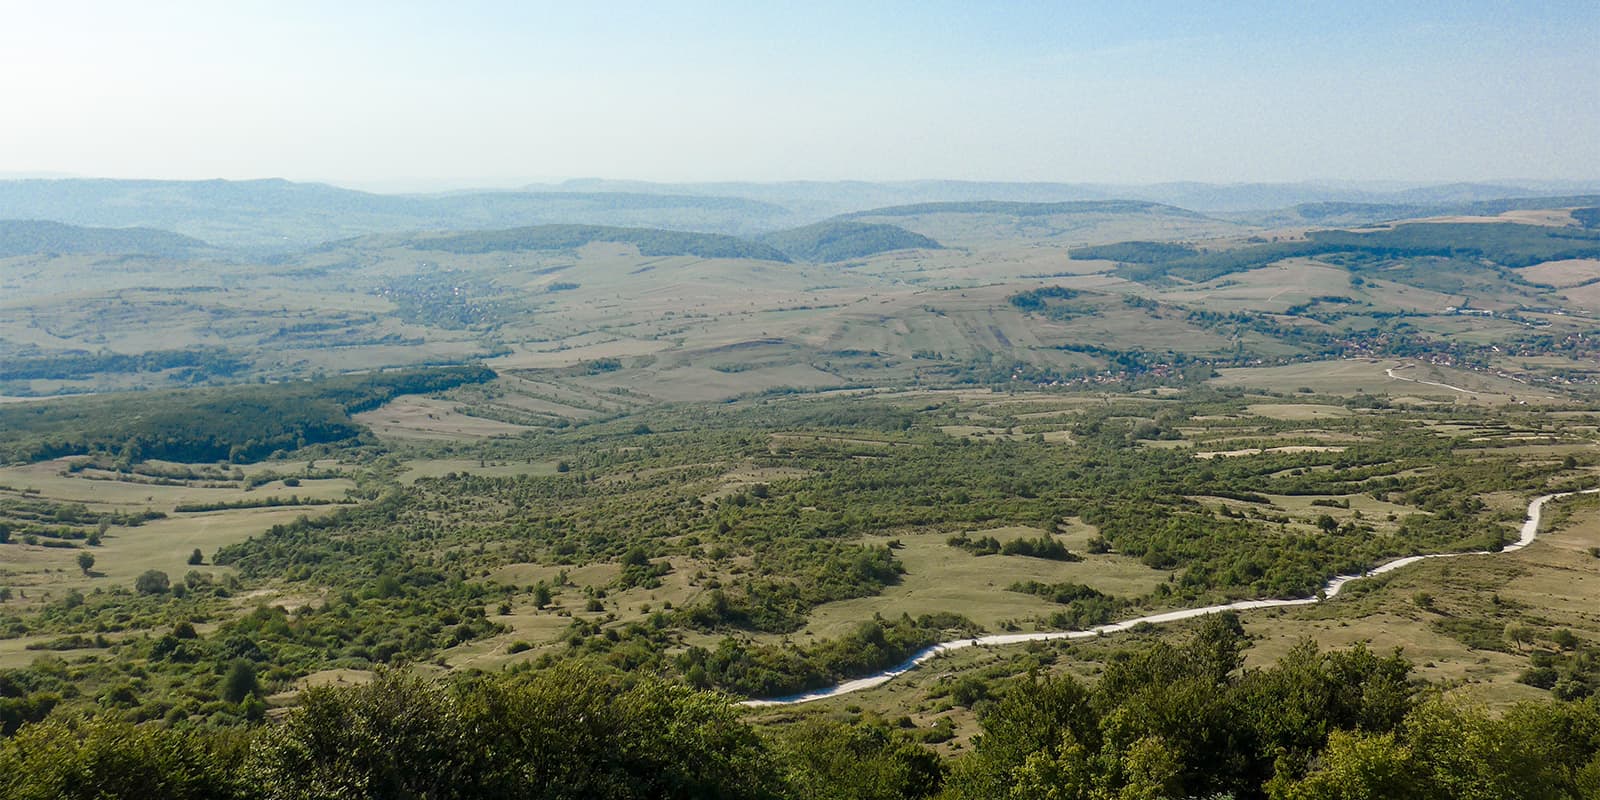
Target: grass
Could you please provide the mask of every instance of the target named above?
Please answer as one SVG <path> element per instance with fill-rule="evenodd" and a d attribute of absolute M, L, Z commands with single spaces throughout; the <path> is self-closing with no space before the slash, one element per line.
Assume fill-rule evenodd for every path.
<path fill-rule="evenodd" d="M 1119 555 L 1090 555 L 1080 562 L 1062 562 L 1018 556 L 975 556 L 947 544 L 948 533 L 913 533 L 892 537 L 873 537 L 867 541 L 880 544 L 897 539 L 903 546 L 894 552 L 905 566 L 907 574 L 876 597 L 837 601 L 814 609 L 807 626 L 796 638 L 831 638 L 851 630 L 855 625 L 877 613 L 890 618 L 944 612 L 963 614 L 987 630 L 998 632 L 1009 622 L 1031 628 L 1031 622 L 1058 611 L 1061 607 L 1032 595 L 1008 591 L 1010 584 L 1032 580 L 1044 583 L 1076 582 L 1086 584 L 1109 594 L 1123 596 L 1144 594 L 1168 578 L 1166 574 Z M 1037 537 L 1044 532 L 1026 526 L 973 531 L 974 536 L 994 536 L 1001 541 Z M 1080 525 L 1061 541 L 1080 555 L 1092 531 Z"/>
<path fill-rule="evenodd" d="M 80 571 L 75 559 L 85 549 L 32 546 L 18 541 L 6 546 L 6 561 L 0 567 L 0 583 L 27 593 L 30 602 L 44 601 L 74 589 L 85 591 L 109 585 L 130 585 L 135 577 L 149 569 L 164 571 L 175 581 L 191 570 L 221 575 L 226 569 L 186 563 L 193 549 L 200 549 L 208 565 L 214 551 L 302 515 L 319 515 L 335 507 L 327 505 L 228 509 L 208 512 L 176 512 L 182 504 L 256 502 L 290 498 L 343 500 L 356 484 L 348 478 L 301 479 L 298 486 L 288 486 L 278 479 L 252 489 L 203 487 L 196 485 L 159 485 L 88 479 L 96 470 L 66 473 L 67 458 L 27 465 L 0 468 L 0 495 L 84 504 L 93 511 L 135 513 L 151 509 L 169 515 L 134 527 L 109 526 L 100 545 L 86 549 L 96 557 L 89 576 Z M 240 465 L 240 471 L 247 476 L 297 473 L 309 466 L 304 460 Z M 324 458 L 316 468 L 333 469 L 338 463 Z"/>
<path fill-rule="evenodd" d="M 341 499 L 354 484 L 346 479 L 302 479 L 299 487 L 286 487 L 280 479 L 249 490 L 234 488 L 211 488 L 197 485 L 169 486 L 111 480 L 90 480 L 86 474 L 110 475 L 91 470 L 76 474 L 65 473 L 71 458 L 64 458 L 24 465 L 0 467 L 0 488 L 0 494 L 14 494 L 33 490 L 45 499 L 130 510 L 150 509 L 169 512 L 179 504 L 257 501 L 294 495 L 304 498 Z M 282 474 L 291 474 L 304 468 L 304 461 L 247 465 L 243 471 L 247 477 L 269 470 Z M 318 468 L 332 467 L 325 460 Z"/>
<path fill-rule="evenodd" d="M 1397 359 L 1358 359 L 1307 362 L 1282 366 L 1229 368 L 1218 370 L 1219 375 L 1211 380 L 1212 384 L 1278 392 L 1309 389 L 1316 394 L 1342 396 L 1362 394 L 1390 396 L 1397 399 L 1415 398 L 1424 402 L 1463 402 L 1475 404 L 1498 405 L 1514 402 L 1550 402 L 1556 399 L 1548 390 L 1477 372 Z M 1421 382 L 1429 381 L 1468 389 L 1469 393 Z M 1393 368 L 1398 377 L 1391 377 L 1385 372 Z"/>
<path fill-rule="evenodd" d="M 1475 649 L 1441 632 L 1432 623 L 1445 618 L 1490 620 L 1496 628 L 1512 622 L 1530 625 L 1545 634 L 1563 627 L 1590 641 L 1600 640 L 1600 615 L 1594 598 L 1600 597 L 1600 561 L 1588 549 L 1600 545 L 1600 518 L 1592 501 L 1566 501 L 1577 507 L 1570 521 L 1549 525 L 1533 545 L 1515 553 L 1424 562 L 1399 571 L 1372 591 L 1321 606 L 1245 616 L 1246 630 L 1257 640 L 1249 655 L 1251 663 L 1267 663 L 1303 637 L 1315 638 L 1323 647 L 1338 647 L 1360 642 L 1384 651 L 1398 647 L 1419 666 L 1419 673 L 1430 680 L 1442 681 L 1483 702 L 1502 705 L 1544 694 L 1515 680 L 1529 663 L 1522 649 L 1508 646 L 1508 652 Z M 1438 611 L 1419 609 L 1414 596 L 1419 592 L 1429 592 Z"/>
<path fill-rule="evenodd" d="M 403 397 L 380 408 L 357 414 L 351 417 L 358 423 L 366 426 L 382 437 L 447 441 L 472 440 L 519 434 L 532 429 L 525 426 L 469 415 L 461 412 L 455 402 L 436 398 L 420 397 Z"/>
<path fill-rule="evenodd" d="M 1600 278 L 1600 259 L 1571 259 L 1566 260 L 1546 262 L 1518 270 L 1518 274 L 1526 280 L 1563 288 L 1577 286 Z"/>
<path fill-rule="evenodd" d="M 1545 698 L 1547 693 L 1515 681 L 1528 664 L 1527 651 L 1510 645 L 1506 651 L 1473 649 L 1430 624 L 1445 617 L 1490 619 L 1497 628 L 1511 621 L 1531 625 L 1545 634 L 1562 626 L 1591 641 L 1600 640 L 1600 614 L 1593 598 L 1600 596 L 1600 561 L 1588 549 L 1600 545 L 1600 517 L 1595 500 L 1569 501 L 1571 520 L 1562 521 L 1561 505 L 1554 506 L 1551 522 L 1533 546 L 1516 553 L 1421 562 L 1393 574 L 1366 591 L 1350 592 L 1332 602 L 1312 607 L 1245 612 L 1240 616 L 1253 645 L 1246 652 L 1246 668 L 1269 664 L 1308 637 L 1327 650 L 1362 644 L 1382 654 L 1398 648 L 1415 664 L 1418 676 L 1445 686 L 1449 693 L 1501 708 L 1521 700 Z M 1163 638 L 1181 642 L 1195 625 L 1186 621 L 1140 633 L 1131 632 L 1072 644 L 1053 643 L 963 650 L 937 660 L 880 687 L 795 707 L 751 711 L 751 718 L 764 724 L 780 724 L 807 716 L 908 715 L 921 727 L 945 716 L 957 724 L 957 738 L 939 746 L 945 752 L 964 750 L 977 728 L 974 713 L 937 697 L 948 684 L 966 675 L 1015 675 L 1040 665 L 1093 681 L 1107 655 L 1140 639 Z M 1431 593 L 1436 612 L 1417 607 L 1417 592 Z"/>
<path fill-rule="evenodd" d="M 228 570 L 209 565 L 211 554 L 221 547 L 232 544 L 303 515 L 314 516 L 328 512 L 328 506 L 298 508 L 237 509 L 186 515 L 148 522 L 133 528 L 112 527 L 100 545 L 89 549 L 96 561 L 88 576 L 81 573 L 75 562 L 79 549 L 50 548 L 16 543 L 6 546 L 8 560 L 0 580 L 27 593 L 29 601 L 43 601 L 58 597 L 72 589 L 87 591 L 107 585 L 130 586 L 138 575 L 148 570 L 161 570 L 177 581 L 190 570 L 223 575 Z M 198 566 L 186 563 L 195 548 L 201 549 L 207 564 Z"/>

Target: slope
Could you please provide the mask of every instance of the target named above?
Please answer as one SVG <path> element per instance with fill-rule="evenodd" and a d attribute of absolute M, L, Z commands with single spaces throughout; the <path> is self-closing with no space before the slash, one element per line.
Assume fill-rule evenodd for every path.
<path fill-rule="evenodd" d="M 212 248 L 205 242 L 166 231 L 144 228 L 90 228 L 40 220 L 0 220 L 0 258 L 38 254 L 61 255 L 83 254 L 176 257 L 189 256 Z"/>
<path fill-rule="evenodd" d="M 941 249 L 941 245 L 933 239 L 893 225 L 834 220 L 761 236 L 760 241 L 782 251 L 793 259 L 820 263 L 844 261 L 897 250 L 916 249 Z"/>

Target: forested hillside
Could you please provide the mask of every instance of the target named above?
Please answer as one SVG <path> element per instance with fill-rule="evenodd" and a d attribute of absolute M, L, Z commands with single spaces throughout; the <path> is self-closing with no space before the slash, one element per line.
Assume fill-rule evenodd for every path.
<path fill-rule="evenodd" d="M 177 258 L 201 254 L 212 248 L 202 241 L 170 232 L 145 228 L 89 228 L 39 220 L 0 220 L 0 258 L 24 255 L 45 254 L 49 255 L 72 254 L 127 255 Z"/>
<path fill-rule="evenodd" d="M 363 432 L 348 415 L 375 407 L 401 394 L 434 392 L 467 383 L 492 379 L 492 371 L 479 367 L 459 367 L 332 378 L 320 381 L 181 392 L 151 392 L 80 398 L 50 403 L 0 404 L 0 462 L 34 461 L 76 454 L 109 453 L 131 462 L 150 458 L 183 461 L 257 460 L 277 451 L 289 451 L 316 444 L 353 441 Z"/>
<path fill-rule="evenodd" d="M 458 253 L 480 253 L 525 250 L 571 250 L 593 242 L 612 242 L 636 245 L 643 256 L 691 255 L 706 258 L 743 258 L 773 261 L 788 261 L 788 257 L 774 247 L 730 236 L 651 229 L 620 228 L 588 225 L 546 225 L 498 231 L 484 231 L 419 239 L 412 244 L 416 248 Z"/>
<path fill-rule="evenodd" d="M 892 225 L 863 223 L 846 221 L 831 221 L 766 235 L 761 240 L 797 260 L 816 262 L 840 262 L 903 249 L 937 249 L 941 247 L 937 241 Z"/>
<path fill-rule="evenodd" d="M 1509 798 L 1559 800 L 1594 797 L 1600 790 L 1600 704 L 1528 703 L 1497 719 L 1474 707 L 1440 699 L 1416 682 L 1404 657 L 1357 648 L 1326 652 L 1307 642 L 1268 669 L 1241 669 L 1244 641 L 1234 619 L 1213 619 L 1185 644 L 1130 647 L 1091 685 L 1067 676 L 1028 676 L 997 685 L 983 702 L 982 731 L 969 754 L 941 758 L 906 722 L 856 714 L 763 730 L 740 719 L 723 697 L 643 677 L 624 679 L 581 669 L 531 670 L 437 682 L 391 670 L 364 686 L 310 691 L 282 721 L 242 731 L 129 723 L 112 712 L 33 724 L 0 743 L 0 799 L 125 797 L 152 791 L 174 798 L 640 798 L 975 798 L 1219 798 L 1288 800 Z M 238 662 L 222 683 L 247 708 L 261 708 L 247 661 Z"/>
<path fill-rule="evenodd" d="M 1147 249 L 1140 264 L 1122 267 L 1119 273 L 1133 280 L 1148 281 L 1172 277 L 1198 282 L 1292 258 L 1346 254 L 1366 262 L 1425 257 L 1483 259 L 1503 267 L 1524 267 L 1547 261 L 1600 257 L 1600 234 L 1577 229 L 1507 223 L 1412 223 L 1367 231 L 1318 230 L 1307 233 L 1305 240 L 1262 244 L 1221 251 L 1187 254 L 1172 250 L 1153 257 Z M 1084 251 L 1091 254 L 1109 252 L 1104 248 Z"/>
<path fill-rule="evenodd" d="M 843 216 L 847 219 L 863 217 L 894 217 L 944 213 L 951 214 L 991 214 L 1026 217 L 1072 214 L 1104 213 L 1117 214 L 1165 214 L 1198 218 L 1204 217 L 1199 213 L 1155 202 L 1120 200 L 1087 200 L 1059 202 L 1022 202 L 988 201 L 919 203 L 864 210 Z"/>

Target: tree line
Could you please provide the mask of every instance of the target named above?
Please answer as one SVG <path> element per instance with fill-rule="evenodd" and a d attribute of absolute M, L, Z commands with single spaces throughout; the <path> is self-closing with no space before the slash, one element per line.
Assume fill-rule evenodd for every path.
<path fill-rule="evenodd" d="M 1359 798 L 1580 800 L 1600 793 L 1600 702 L 1523 702 L 1500 716 L 1444 697 L 1416 681 L 1405 658 L 1356 648 L 1327 652 L 1304 642 L 1268 668 L 1242 669 L 1243 637 L 1236 618 L 1208 617 L 1187 643 L 1146 645 L 1121 651 L 1092 686 L 1065 674 L 1033 674 L 967 693 L 977 705 L 981 731 L 966 754 L 945 757 L 928 746 L 916 725 L 865 714 L 816 714 L 784 727 L 757 727 L 722 696 L 646 676 L 626 676 L 575 666 L 427 679 L 407 670 L 382 670 L 364 686 L 308 688 L 282 720 L 229 729 L 174 723 L 133 724 L 108 711 L 29 722 L 0 743 L 0 799 L 129 797 L 256 799 L 297 798 L 639 798 L 1131 800 L 1186 797 L 1240 800 L 1355 800 Z M 249 697 L 250 675 L 228 677 Z"/>

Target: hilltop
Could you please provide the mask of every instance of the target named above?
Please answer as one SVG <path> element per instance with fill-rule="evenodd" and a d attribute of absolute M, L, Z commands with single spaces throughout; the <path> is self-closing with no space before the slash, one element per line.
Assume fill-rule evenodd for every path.
<path fill-rule="evenodd" d="M 906 221 L 908 229 L 945 243 L 947 231 L 915 227 L 920 214 L 1005 215 L 1007 219 L 1055 220 L 1046 235 L 1071 235 L 1082 242 L 1106 238 L 1089 224 L 1094 214 L 1167 215 L 1186 226 L 1179 233 L 1220 232 L 1219 222 L 1196 216 L 1225 217 L 1232 224 L 1341 224 L 1402 214 L 1458 213 L 1449 208 L 1552 195 L 1571 197 L 1600 193 L 1600 185 L 1582 182 L 1542 185 L 1520 183 L 1413 186 L 1322 184 L 1236 184 L 1179 183 L 1138 186 L 1028 182 L 917 181 L 664 184 L 633 181 L 579 180 L 513 190 L 468 190 L 434 194 L 381 194 L 324 184 L 273 179 L 196 181 L 31 178 L 0 181 L 0 218 L 35 219 L 95 227 L 145 227 L 171 231 L 249 254 L 296 252 L 321 243 L 372 234 L 509 228 L 553 224 L 581 224 L 707 232 L 752 238 L 828 220 Z M 1002 235 L 1035 235 L 1040 232 L 1010 226 Z M 968 239 L 974 231 L 954 231 Z"/>
<path fill-rule="evenodd" d="M 836 262 L 865 257 L 898 250 L 917 249 L 940 249 L 941 245 L 932 238 L 911 232 L 894 225 L 835 220 L 766 235 L 760 240 L 798 260 L 814 262 Z"/>
<path fill-rule="evenodd" d="M 413 248 L 464 254 L 529 250 L 562 251 L 571 250 L 596 242 L 610 242 L 635 245 L 643 256 L 689 255 L 704 258 L 748 259 L 783 262 L 790 259 L 780 250 L 760 243 L 725 235 L 640 228 L 626 228 L 592 225 L 543 225 L 503 230 L 477 231 L 459 234 L 420 237 L 410 240 Z"/>
<path fill-rule="evenodd" d="M 166 231 L 147 228 L 92 228 L 39 220 L 0 220 L 0 258 L 24 255 L 63 255 L 76 254 L 153 256 L 174 258 L 196 255 L 213 249 L 207 242 Z"/>
<path fill-rule="evenodd" d="M 443 195 L 383 195 L 314 183 L 298 183 L 277 179 L 238 181 L 162 181 L 81 179 L 0 181 L 0 217 L 44 219 L 87 226 L 143 226 L 170 230 L 232 248 L 281 251 L 364 234 L 421 230 L 499 228 L 540 224 L 593 223 L 710 230 L 724 234 L 776 229 L 792 222 L 789 212 L 781 207 L 747 199 L 613 193 L 462 192 Z"/>

